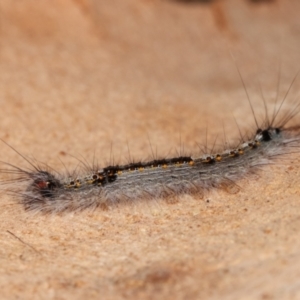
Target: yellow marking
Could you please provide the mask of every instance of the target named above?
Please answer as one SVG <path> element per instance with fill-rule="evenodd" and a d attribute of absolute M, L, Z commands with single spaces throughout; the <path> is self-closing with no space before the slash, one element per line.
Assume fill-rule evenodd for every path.
<path fill-rule="evenodd" d="M 168 166 L 167 164 L 163 164 L 165 165 L 161 165 L 163 166 L 161 167 L 165 169 L 169 167 Z"/>
<path fill-rule="evenodd" d="M 122 175 L 123 172 L 119 170 L 117 173 L 117 175 Z"/>
<path fill-rule="evenodd" d="M 244 150 L 242 149 L 238 149 L 238 153 L 241 155 L 245 154 L 244 153 Z"/>
<path fill-rule="evenodd" d="M 138 170 L 141 172 L 144 171 L 145 168 L 144 167 L 140 167 Z"/>
<path fill-rule="evenodd" d="M 189 165 L 192 166 L 194 165 L 194 161 L 189 161 Z"/>
<path fill-rule="evenodd" d="M 81 183 L 79 179 L 77 179 L 75 185 L 75 187 L 80 187 L 81 185 Z"/>
<path fill-rule="evenodd" d="M 216 154 L 216 161 L 218 161 L 218 162 L 222 160 L 222 156 L 218 154 L 217 156 Z"/>

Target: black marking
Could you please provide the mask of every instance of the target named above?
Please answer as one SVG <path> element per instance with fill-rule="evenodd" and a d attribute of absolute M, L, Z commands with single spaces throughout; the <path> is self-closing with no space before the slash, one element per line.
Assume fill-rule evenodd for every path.
<path fill-rule="evenodd" d="M 271 139 L 272 141 L 271 133 L 270 135 L 270 131 L 271 130 L 267 129 L 265 130 L 264 130 L 261 132 L 262 136 L 262 140 L 266 142 L 270 141 Z"/>

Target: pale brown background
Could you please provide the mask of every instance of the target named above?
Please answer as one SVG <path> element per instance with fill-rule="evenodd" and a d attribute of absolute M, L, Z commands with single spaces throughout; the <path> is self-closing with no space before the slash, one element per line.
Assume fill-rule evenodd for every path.
<path fill-rule="evenodd" d="M 239 0 L 215 1 L 207 4 L 154 0 L 50 0 L 0 0 L 0 137 L 26 155 L 47 163 L 59 170 L 65 170 L 60 160 L 70 168 L 76 167 L 79 162 L 66 153 L 92 161 L 94 155 L 101 164 L 109 162 L 112 144 L 115 162 L 128 162 L 127 142 L 132 156 L 136 160 L 151 157 L 149 140 L 160 156 L 173 155 L 183 144 L 185 154 L 198 152 L 196 142 L 205 143 L 206 127 L 210 143 L 217 137 L 222 145 L 224 123 L 226 135 L 230 138 L 238 137 L 234 116 L 244 130 L 253 128 L 253 118 L 230 51 L 235 55 L 253 103 L 258 109 L 258 115 L 263 115 L 259 81 L 269 102 L 276 96 L 278 71 L 281 77 L 280 93 L 281 98 L 300 66 L 300 1 L 266 1 L 260 4 Z M 99 210 L 59 216 L 27 213 L 6 194 L 1 194 L 0 233 L 0 291 L 2 299 L 118 299 L 122 298 L 139 299 L 300 299 L 300 229 L 299 155 L 295 155 L 263 170 L 259 177 L 237 182 L 243 188 L 238 195 L 228 195 L 224 191 L 212 192 L 203 200 L 185 196 L 173 204 L 162 201 L 145 202 L 114 207 L 107 211 Z M 25 167 L 26 163 L 3 143 L 0 147 L 0 160 Z M 290 95 L 291 102 L 297 98 L 299 83 L 295 83 Z M 23 243 L 9 232 L 22 239 Z"/>

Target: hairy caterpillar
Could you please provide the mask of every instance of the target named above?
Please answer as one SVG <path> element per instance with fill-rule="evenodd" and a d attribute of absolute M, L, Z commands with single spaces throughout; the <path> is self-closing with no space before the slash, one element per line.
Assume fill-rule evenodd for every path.
<path fill-rule="evenodd" d="M 213 150 L 209 153 L 204 153 L 200 156 L 180 156 L 164 159 L 154 159 L 150 161 L 130 163 L 125 165 L 112 165 L 102 168 L 96 165 L 92 167 L 85 165 L 81 169 L 63 174 L 54 171 L 46 165 L 38 165 L 24 156 L 7 144 L 11 148 L 21 156 L 31 165 L 31 169 L 25 169 L 6 163 L 10 168 L 3 168 L 1 172 L 13 175 L 13 179 L 3 182 L 9 185 L 6 191 L 11 193 L 18 198 L 27 210 L 34 210 L 44 212 L 57 212 L 78 210 L 117 203 L 124 201 L 133 201 L 137 199 L 147 199 L 172 197 L 183 194 L 195 194 L 201 197 L 209 190 L 221 188 L 231 193 L 237 193 L 240 188 L 235 182 L 248 174 L 255 172 L 262 166 L 268 164 L 280 155 L 292 153 L 294 149 L 299 147 L 300 139 L 300 126 L 287 127 L 287 123 L 291 121 L 298 113 L 299 104 L 294 105 L 292 109 L 283 114 L 282 110 L 287 96 L 294 81 L 295 77 L 285 96 L 276 109 L 276 103 L 273 112 L 269 115 L 266 103 L 264 101 L 265 115 L 263 122 L 259 125 L 249 98 L 248 99 L 257 128 L 249 135 L 240 134 L 239 142 L 236 146 L 222 150 Z"/>

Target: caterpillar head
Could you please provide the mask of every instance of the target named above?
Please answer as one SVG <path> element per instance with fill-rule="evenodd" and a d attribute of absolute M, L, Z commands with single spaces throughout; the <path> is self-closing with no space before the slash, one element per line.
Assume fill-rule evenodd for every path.
<path fill-rule="evenodd" d="M 32 192 L 38 198 L 53 198 L 55 195 L 57 189 L 61 187 L 61 184 L 59 180 L 55 178 L 55 176 L 46 171 L 40 171 L 38 172 L 33 174 L 33 180 L 32 184 L 28 187 L 27 192 Z"/>

